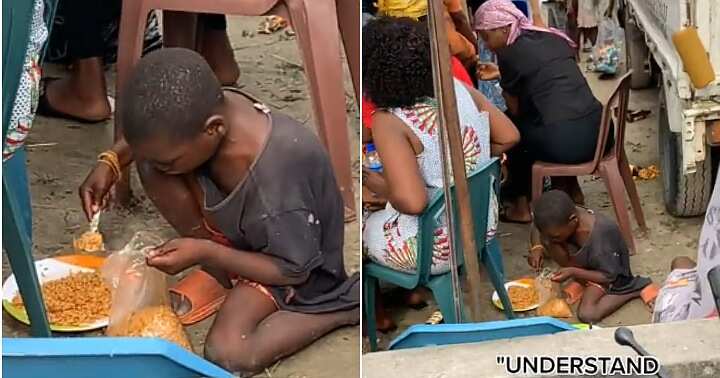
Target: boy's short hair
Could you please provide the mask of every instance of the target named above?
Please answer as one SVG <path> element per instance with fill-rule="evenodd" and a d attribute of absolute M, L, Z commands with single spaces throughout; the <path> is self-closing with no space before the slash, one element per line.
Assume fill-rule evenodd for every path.
<path fill-rule="evenodd" d="M 430 38 L 426 23 L 418 22 L 408 18 L 381 17 L 370 21 L 363 28 L 362 64 L 363 78 L 363 89 L 367 97 L 379 108 L 409 107 L 428 97 L 434 97 Z"/>
<path fill-rule="evenodd" d="M 128 143 L 140 142 L 153 136 L 161 135 L 175 141 L 193 137 L 202 131 L 206 120 L 223 100 L 222 88 L 214 73 L 202 56 L 191 50 L 179 48 L 165 48 L 150 53 L 141 59 L 131 74 L 122 91 L 118 109 L 122 128 Z"/>
<path fill-rule="evenodd" d="M 559 190 L 551 190 L 542 194 L 538 200 L 534 202 L 533 220 L 537 228 L 541 230 L 549 227 L 562 226 L 567 224 L 571 216 L 576 210 L 575 204 L 568 194 Z"/>

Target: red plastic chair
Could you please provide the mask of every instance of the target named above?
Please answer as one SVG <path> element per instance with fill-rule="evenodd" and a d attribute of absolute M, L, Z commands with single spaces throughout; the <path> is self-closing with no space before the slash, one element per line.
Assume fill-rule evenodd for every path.
<path fill-rule="evenodd" d="M 327 0 L 123 0 L 117 66 L 117 99 L 131 68 L 140 60 L 144 30 L 148 13 L 153 9 L 199 13 L 231 14 L 250 16 L 273 14 L 287 16 L 295 32 L 304 63 L 320 139 L 328 150 L 346 207 L 355 209 L 350 156 L 340 43 L 341 30 L 355 90 L 355 96 L 359 95 L 359 68 L 360 52 L 359 29 L 359 1 L 344 0 Z M 117 197 L 121 201 L 129 199 L 130 188 L 127 180 L 118 184 Z M 116 139 L 120 134 L 121 120 L 116 117 L 115 126 Z M 342 23 L 337 22 L 339 13 Z"/>
<path fill-rule="evenodd" d="M 606 185 L 622 233 L 632 254 L 636 251 L 623 188 L 627 190 L 637 223 L 644 232 L 648 229 L 644 218 L 638 193 L 633 179 L 624 147 L 626 118 L 629 97 L 631 72 L 627 72 L 620 80 L 613 93 L 604 106 L 596 151 L 593 160 L 584 164 L 570 165 L 536 162 L 532 169 L 532 197 L 533 201 L 540 197 L 543 187 L 543 181 L 545 177 L 560 177 L 592 175 L 601 177 Z M 603 154 L 607 147 L 610 131 L 615 124 L 614 133 L 615 144 L 607 153 Z M 614 109 L 618 110 L 613 118 Z"/>

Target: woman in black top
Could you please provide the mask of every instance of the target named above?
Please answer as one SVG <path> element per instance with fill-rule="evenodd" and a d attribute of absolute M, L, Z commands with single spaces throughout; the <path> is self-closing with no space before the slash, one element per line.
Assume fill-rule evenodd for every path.
<path fill-rule="evenodd" d="M 475 14 L 475 27 L 490 49 L 496 53 L 498 60 L 497 64 L 480 64 L 478 68 L 478 78 L 484 80 L 499 79 L 508 107 L 508 112 L 521 134 L 521 141 L 509 154 L 508 165 L 510 177 L 506 193 L 512 201 L 505 214 L 506 221 L 531 222 L 529 203 L 531 168 L 535 161 L 570 164 L 582 163 L 592 160 L 596 145 L 603 107 L 595 97 L 575 61 L 575 44 L 559 30 L 534 26 L 512 3 L 505 0 L 489 0 L 482 5 Z M 584 202 L 576 178 L 553 182 L 567 190 L 576 202 Z"/>

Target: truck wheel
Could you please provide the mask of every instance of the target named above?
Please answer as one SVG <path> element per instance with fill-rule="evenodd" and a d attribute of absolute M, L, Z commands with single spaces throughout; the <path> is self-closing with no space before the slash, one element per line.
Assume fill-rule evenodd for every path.
<path fill-rule="evenodd" d="M 712 192 L 712 184 L 713 180 L 711 150 L 707 148 L 705 161 L 697 163 L 697 171 L 691 174 L 683 175 L 681 138 L 679 133 L 672 132 L 669 128 L 667 110 L 664 104 L 664 95 L 661 90 L 660 107 L 658 117 L 658 124 L 659 130 L 658 135 L 659 151 L 661 158 L 661 174 L 663 178 L 664 200 L 667 211 L 672 215 L 678 217 L 688 217 L 699 216 L 705 212 Z"/>
<path fill-rule="evenodd" d="M 649 57 L 649 50 L 645 42 L 643 34 L 638 27 L 635 20 L 631 18 L 626 9 L 625 18 L 625 24 L 626 54 L 626 67 L 633 70 L 631 77 L 631 89 L 641 89 L 649 87 L 651 83 L 651 74 L 646 67 Z"/>

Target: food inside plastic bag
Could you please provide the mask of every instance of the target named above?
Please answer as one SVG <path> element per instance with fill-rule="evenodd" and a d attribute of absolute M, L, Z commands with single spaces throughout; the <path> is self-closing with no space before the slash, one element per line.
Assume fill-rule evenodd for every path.
<path fill-rule="evenodd" d="M 139 231 L 123 249 L 110 255 L 101 270 L 103 277 L 110 285 L 112 296 L 112 302 L 109 323 L 106 333 L 108 336 L 139 337 L 159 337 L 175 343 L 188 350 L 193 351 L 190 342 L 180 321 L 171 308 L 167 287 L 167 278 L 164 273 L 146 265 L 146 256 L 150 249 L 162 244 L 162 240 L 153 234 Z"/>
<path fill-rule="evenodd" d="M 569 318 L 573 316 L 572 310 L 565 300 L 560 297 L 560 289 L 559 284 L 551 280 L 552 272 L 548 269 L 544 269 L 542 273 L 538 275 L 535 281 L 535 285 L 538 291 L 539 301 L 540 306 L 537 311 L 537 316 L 548 316 L 558 318 Z"/>

